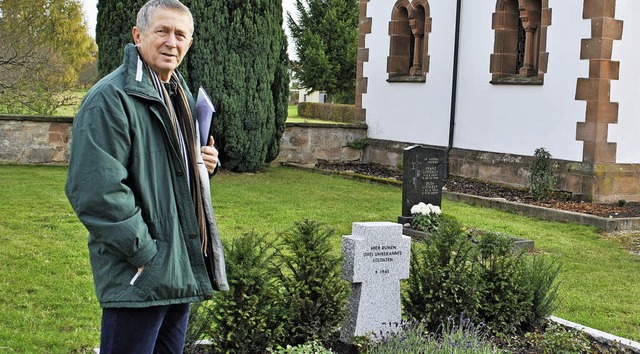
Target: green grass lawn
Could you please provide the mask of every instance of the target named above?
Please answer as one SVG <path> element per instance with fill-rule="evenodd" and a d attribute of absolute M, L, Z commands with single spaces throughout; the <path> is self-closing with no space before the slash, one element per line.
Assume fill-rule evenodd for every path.
<path fill-rule="evenodd" d="M 85 230 L 75 217 L 62 191 L 68 169 L 61 167 L 0 165 L 0 318 L 0 353 L 63 353 L 96 347 L 99 341 L 100 310 L 95 298 L 89 266 Z M 640 257 L 629 254 L 619 246 L 601 237 L 595 228 L 543 221 L 485 208 L 471 206 L 444 200 L 443 211 L 458 218 L 467 225 L 535 240 L 538 250 L 558 257 L 563 266 L 560 289 L 561 305 L 555 315 L 591 327 L 638 341 L 640 336 Z M 401 210 L 401 189 L 393 186 L 373 184 L 339 177 L 312 173 L 283 167 L 250 174 L 221 173 L 213 179 L 212 194 L 221 233 L 226 241 L 252 229 L 273 236 L 305 217 L 316 220 L 336 230 L 333 241 L 336 253 L 340 251 L 341 235 L 350 235 L 352 221 L 395 221 Z"/>
<path fill-rule="evenodd" d="M 298 116 L 298 108 L 297 106 L 289 105 L 288 108 L 288 118 L 297 118 Z"/>

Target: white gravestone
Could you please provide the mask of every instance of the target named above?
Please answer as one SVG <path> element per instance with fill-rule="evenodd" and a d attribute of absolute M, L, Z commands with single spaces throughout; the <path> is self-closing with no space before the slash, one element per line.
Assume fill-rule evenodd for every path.
<path fill-rule="evenodd" d="M 343 339 L 348 341 L 355 336 L 384 333 L 399 330 L 398 326 L 401 322 L 400 281 L 409 277 L 409 262 L 411 243 L 411 238 L 402 234 L 403 228 L 401 224 L 389 222 L 355 222 L 352 226 L 352 235 L 343 236 L 342 243 L 342 278 L 352 283 L 350 295 L 347 304 L 347 318 L 343 327 L 341 335 Z"/>

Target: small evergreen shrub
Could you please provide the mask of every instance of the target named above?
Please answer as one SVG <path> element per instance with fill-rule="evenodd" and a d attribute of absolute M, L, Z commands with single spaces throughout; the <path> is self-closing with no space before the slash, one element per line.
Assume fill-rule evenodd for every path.
<path fill-rule="evenodd" d="M 458 221 L 450 217 L 442 217 L 439 228 L 429 237 L 423 238 L 412 244 L 410 260 L 410 276 L 407 280 L 406 289 L 402 294 L 402 301 L 404 310 L 407 317 L 424 321 L 425 328 L 430 331 L 436 331 L 445 320 L 450 317 L 457 317 L 461 312 L 472 318 L 476 317 L 479 301 L 479 275 L 477 263 L 471 261 L 475 252 L 473 245 L 467 240 Z"/>
<path fill-rule="evenodd" d="M 556 280 L 560 272 L 561 268 L 557 261 L 541 255 L 535 255 L 526 259 L 526 264 L 524 272 L 524 283 L 530 287 L 532 295 L 531 309 L 526 319 L 526 329 L 537 328 L 547 321 L 547 318 L 556 310 L 557 306 L 558 288 L 559 284 Z"/>
<path fill-rule="evenodd" d="M 518 331 L 529 315 L 532 307 L 533 290 L 525 283 L 524 270 L 524 253 L 513 254 L 511 240 L 496 233 L 486 233 L 479 240 L 477 247 L 479 255 L 477 259 L 479 266 L 480 283 L 478 287 L 481 291 L 478 315 L 478 319 L 487 324 L 494 333 L 514 333 Z"/>
<path fill-rule="evenodd" d="M 438 231 L 413 243 L 410 261 L 410 275 L 402 294 L 402 301 L 406 317 L 422 320 L 427 330 L 434 331 L 449 318 L 462 313 L 475 323 L 485 323 L 488 329 L 494 333 L 510 334 L 519 332 L 543 321 L 555 309 L 557 298 L 557 285 L 555 281 L 559 271 L 557 264 L 542 257 L 530 257 L 522 252 L 514 252 L 511 239 L 497 233 L 486 232 L 471 237 L 456 220 L 443 214 Z"/>
<path fill-rule="evenodd" d="M 535 152 L 530 164 L 530 175 L 529 177 L 530 191 L 533 197 L 537 200 L 544 200 L 549 198 L 553 186 L 556 181 L 554 174 L 554 168 L 551 154 L 543 148 L 537 148 Z"/>
<path fill-rule="evenodd" d="M 345 315 L 345 305 L 349 287 L 347 282 L 340 278 L 340 258 L 332 254 L 331 240 L 334 230 L 323 228 L 319 223 L 305 219 L 279 235 L 278 245 L 267 242 L 265 236 L 251 232 L 234 239 L 230 245 L 225 244 L 226 265 L 230 291 L 217 293 L 212 301 L 194 305 L 190 314 L 190 322 L 185 352 L 198 352 L 197 341 L 203 339 L 211 340 L 210 351 L 217 353 L 263 353 L 280 345 L 289 345 L 292 353 L 311 353 L 322 341 L 331 342 Z M 285 348 L 277 347 L 287 353 Z"/>
<path fill-rule="evenodd" d="M 200 341 L 207 339 L 206 335 L 209 331 L 211 326 L 211 322 L 210 318 L 213 313 L 206 302 L 191 303 L 188 320 L 188 324 L 185 341 L 184 352 L 186 354 L 191 354 L 200 353 L 202 348 Z"/>
<path fill-rule="evenodd" d="M 262 353 L 278 344 L 282 340 L 283 328 L 282 324 L 279 320 L 281 311 L 279 306 L 281 298 L 276 285 L 276 276 L 272 267 L 273 247 L 265 241 L 265 236 L 253 232 L 249 232 L 233 240 L 229 246 L 225 245 L 225 250 L 227 273 L 230 291 L 226 292 L 217 292 L 212 302 L 206 304 L 209 310 L 207 315 L 211 322 L 210 331 L 206 334 L 212 343 L 212 352 L 219 353 L 232 353 L 247 354 Z"/>
<path fill-rule="evenodd" d="M 279 276 L 283 306 L 283 322 L 287 344 L 299 345 L 311 340 L 326 341 L 341 325 L 345 316 L 345 306 L 348 293 L 348 283 L 340 278 L 340 270 L 341 258 L 333 255 L 330 241 L 334 234 L 333 230 L 325 228 L 317 222 L 305 219 L 300 222 L 296 222 L 292 228 L 285 232 L 279 234 L 280 242 L 276 250 L 279 262 Z"/>

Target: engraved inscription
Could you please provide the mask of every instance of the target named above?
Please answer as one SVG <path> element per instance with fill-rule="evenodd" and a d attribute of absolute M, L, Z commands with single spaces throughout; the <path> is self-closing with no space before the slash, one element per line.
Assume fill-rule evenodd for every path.
<path fill-rule="evenodd" d="M 373 263 L 377 263 L 394 262 L 394 257 L 402 255 L 402 251 L 398 249 L 398 247 L 394 245 L 372 245 L 368 251 L 363 252 L 362 256 L 367 260 L 369 260 Z M 374 274 L 389 274 L 389 269 L 376 269 Z"/>

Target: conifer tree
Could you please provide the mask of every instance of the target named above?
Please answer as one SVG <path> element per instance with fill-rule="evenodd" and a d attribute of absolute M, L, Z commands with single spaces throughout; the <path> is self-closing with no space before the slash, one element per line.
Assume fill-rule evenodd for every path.
<path fill-rule="evenodd" d="M 326 91 L 328 102 L 332 102 L 333 95 L 349 98 L 338 100 L 342 103 L 352 103 L 355 93 L 355 84 L 357 60 L 358 20 L 359 0 L 296 0 L 295 4 L 298 14 L 298 21 L 294 20 L 292 14 L 288 13 L 288 23 L 298 59 L 294 66 L 296 76 L 304 87 L 313 91 Z"/>
<path fill-rule="evenodd" d="M 225 168 L 239 172 L 254 171 L 262 167 L 264 163 L 272 161 L 279 153 L 279 141 L 283 133 L 287 112 L 289 78 L 286 39 L 282 26 L 282 0 L 243 1 L 233 0 L 191 0 L 189 5 L 195 18 L 196 34 L 189 55 L 187 69 L 193 90 L 202 85 L 210 95 L 217 111 L 214 117 L 212 131 L 219 151 L 222 164 Z"/>
<path fill-rule="evenodd" d="M 189 7 L 194 18 L 195 31 L 193 44 L 179 69 L 183 74 L 194 94 L 201 85 L 210 95 L 216 109 L 212 131 L 224 168 L 236 171 L 254 171 L 276 158 L 280 148 L 279 142 L 284 131 L 288 105 L 289 85 L 287 42 L 282 26 L 282 0 L 263 0 L 250 2 L 234 0 L 182 0 Z M 121 65 L 124 46 L 132 41 L 131 32 L 137 11 L 147 0 L 119 1 L 100 0 L 98 4 L 98 21 L 96 35 L 100 51 L 99 72 L 102 77 Z"/>
<path fill-rule="evenodd" d="M 137 12 L 144 4 L 148 0 L 129 0 L 125 1 L 103 0 L 99 0 L 97 5 L 98 11 L 96 29 L 96 41 L 99 47 L 98 70 L 99 77 L 102 77 L 108 74 L 122 64 L 123 56 L 123 49 L 127 43 L 132 43 L 132 29 L 135 24 Z"/>

